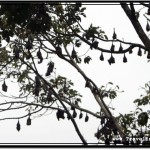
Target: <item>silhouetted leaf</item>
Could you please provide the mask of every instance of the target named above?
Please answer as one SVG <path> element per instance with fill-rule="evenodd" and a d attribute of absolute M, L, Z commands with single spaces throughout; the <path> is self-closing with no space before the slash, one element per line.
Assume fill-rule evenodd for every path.
<path fill-rule="evenodd" d="M 45 75 L 45 76 L 49 76 L 53 71 L 54 67 L 54 62 L 51 61 L 49 64 L 48 69 L 47 67 L 47 71 Z"/>
<path fill-rule="evenodd" d="M 123 52 L 123 48 L 120 42 L 119 52 Z"/>
<path fill-rule="evenodd" d="M 74 46 L 72 52 L 71 56 L 73 59 L 77 58 L 77 54 L 74 48 Z"/>
<path fill-rule="evenodd" d="M 88 56 L 84 58 L 84 63 L 87 64 L 85 63 L 89 64 L 89 61 L 92 59 L 90 58 L 92 57 Z"/>
<path fill-rule="evenodd" d="M 137 54 L 138 56 L 142 56 L 142 52 L 140 47 Z"/>
<path fill-rule="evenodd" d="M 2 85 L 2 90 L 5 92 L 7 92 L 7 88 L 8 88 L 5 82 L 5 80 Z"/>
<path fill-rule="evenodd" d="M 60 109 L 59 108 L 56 114 L 58 121 L 60 118 L 64 119 L 65 118 L 64 115 L 64 111 Z"/>
<path fill-rule="evenodd" d="M 30 115 L 27 119 L 26 125 L 27 123 L 27 125 L 31 125 L 31 120 Z"/>
<path fill-rule="evenodd" d="M 126 63 L 127 61 L 127 59 L 124 53 L 123 62 Z"/>
<path fill-rule="evenodd" d="M 104 61 L 103 51 L 102 53 L 101 51 L 100 60 L 103 61 Z"/>
<path fill-rule="evenodd" d="M 74 108 L 72 117 L 75 118 L 77 117 L 77 113 L 76 112 Z"/>
<path fill-rule="evenodd" d="M 19 120 L 18 120 L 16 128 L 18 132 L 19 130 L 20 132 L 21 126 Z"/>
<path fill-rule="evenodd" d="M 61 56 L 62 54 L 62 50 L 60 46 L 57 46 L 56 48 L 56 52 L 58 56 Z"/>
<path fill-rule="evenodd" d="M 115 46 L 112 42 L 112 44 L 110 50 L 112 52 L 114 52 Z"/>
<path fill-rule="evenodd" d="M 146 32 L 150 31 L 150 26 L 147 19 L 146 31 L 148 31 Z"/>
<path fill-rule="evenodd" d="M 110 65 L 114 63 L 115 63 L 115 59 L 111 53 L 111 56 L 109 60 L 108 61 Z"/>
<path fill-rule="evenodd" d="M 115 39 L 117 39 L 117 34 L 115 32 L 115 28 L 114 31 L 112 38 Z"/>
<path fill-rule="evenodd" d="M 38 62 L 39 64 L 42 63 L 43 59 L 42 54 L 40 50 L 40 48 L 37 53 L 38 60 L 39 59 L 41 60 Z"/>
<path fill-rule="evenodd" d="M 91 45 L 91 50 L 93 48 L 97 49 L 98 47 L 99 42 L 97 41 L 93 41 L 93 43 Z"/>
<path fill-rule="evenodd" d="M 79 118 L 80 120 L 83 116 L 82 112 L 80 112 Z"/>
<path fill-rule="evenodd" d="M 89 117 L 86 112 L 85 122 L 88 122 L 89 118 Z"/>

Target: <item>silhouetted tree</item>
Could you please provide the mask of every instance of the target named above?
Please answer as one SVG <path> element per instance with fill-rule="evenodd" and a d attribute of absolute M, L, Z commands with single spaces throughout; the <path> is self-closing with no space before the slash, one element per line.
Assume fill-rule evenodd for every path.
<path fill-rule="evenodd" d="M 0 106 L 10 106 L 6 108 L 0 109 L 1 112 L 9 110 L 27 108 L 28 112 L 23 116 L 12 117 L 17 120 L 17 130 L 20 131 L 21 127 L 19 119 L 27 118 L 27 125 L 31 125 L 32 115 L 37 113 L 44 109 L 47 110 L 56 110 L 56 115 L 57 119 L 65 119 L 64 113 L 67 113 L 67 118 L 71 120 L 76 130 L 76 131 L 84 145 L 88 144 L 81 133 L 75 120 L 78 114 L 77 112 L 80 112 L 79 119 L 83 118 L 87 123 L 91 115 L 92 117 L 100 118 L 101 126 L 95 134 L 96 138 L 104 141 L 108 146 L 115 136 L 119 136 L 125 145 L 130 145 L 126 138 L 133 129 L 139 130 L 139 127 L 147 126 L 149 112 L 138 112 L 131 114 L 120 115 L 119 117 L 113 116 L 108 106 L 105 104 L 104 99 L 106 97 L 113 99 L 117 96 L 118 86 L 114 88 L 108 89 L 104 86 L 98 87 L 94 82 L 80 67 L 81 63 L 89 64 L 94 59 L 89 56 L 83 57 L 78 55 L 78 52 L 83 43 L 89 46 L 89 50 L 100 51 L 100 60 L 105 61 L 104 57 L 105 53 L 110 53 L 110 58 L 107 62 L 111 65 L 115 63 L 115 54 L 119 54 L 123 56 L 123 63 L 128 63 L 126 53 L 131 53 L 134 49 L 138 48 L 138 56 L 142 56 L 143 51 L 147 54 L 147 58 L 150 59 L 150 41 L 146 33 L 150 31 L 149 19 L 150 11 L 150 4 L 147 2 L 141 2 L 140 5 L 145 7 L 147 11 L 144 15 L 147 21 L 146 28 L 146 32 L 143 28 L 138 20 L 140 12 L 135 9 L 135 2 L 121 2 L 120 5 L 131 22 L 135 30 L 143 44 L 128 42 L 118 39 L 116 30 L 115 29 L 111 38 L 108 38 L 104 31 L 102 29 L 91 24 L 87 30 L 81 24 L 83 17 L 86 17 L 84 4 L 80 2 L 66 2 L 62 3 L 58 2 L 24 2 L 20 3 L 16 2 L 1 2 L 0 13 L 0 60 L 1 62 L 0 67 L 2 86 L 2 91 L 7 92 L 11 90 L 8 83 L 10 79 L 17 82 L 19 89 L 18 96 L 11 97 L 19 100 L 4 101 L 0 103 Z M 80 104 L 82 97 L 79 92 L 73 89 L 73 82 L 62 75 L 56 76 L 55 62 L 51 59 L 51 56 L 55 56 L 71 65 L 82 76 L 85 81 L 85 88 L 89 88 L 102 111 L 95 113 L 81 107 Z M 143 98 L 134 101 L 140 106 L 149 104 L 149 90 Z M 110 43 L 110 49 L 105 49 L 99 46 L 99 41 Z M 44 67 L 47 63 L 47 68 L 44 75 L 41 74 L 41 70 L 37 68 L 41 63 Z M 115 49 L 115 43 L 120 43 L 119 49 Z M 115 144 L 122 142 L 120 141 L 114 140 Z M 9 118 L 1 118 L 0 120 L 11 119 Z M 83 117 L 83 113 L 86 113 L 85 119 Z M 3 44 L 3 40 L 7 42 L 7 44 Z M 124 44 L 128 45 L 128 47 L 124 48 Z M 140 136 L 146 133 L 141 132 Z M 148 83 L 145 88 L 149 87 Z M 130 126 L 132 130 L 128 130 Z M 111 81 L 109 84 L 112 85 Z"/>

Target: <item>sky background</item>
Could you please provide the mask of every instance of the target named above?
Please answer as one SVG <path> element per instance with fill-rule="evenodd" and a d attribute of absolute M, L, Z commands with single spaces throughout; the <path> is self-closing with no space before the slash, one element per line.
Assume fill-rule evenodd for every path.
<path fill-rule="evenodd" d="M 127 113 L 136 108 L 132 102 L 137 98 L 138 98 L 143 91 L 139 88 L 149 81 L 150 69 L 150 63 L 147 63 L 146 54 L 141 57 L 137 56 L 138 49 L 134 49 L 132 54 L 126 54 L 129 63 L 122 63 L 123 55 L 112 55 L 116 58 L 116 63 L 110 66 L 107 61 L 110 57 L 110 54 L 104 54 L 105 61 L 99 61 L 100 51 L 90 51 L 86 56 L 90 55 L 92 59 L 89 65 L 81 64 L 80 66 L 87 75 L 96 83 L 98 87 L 105 85 L 110 81 L 114 83 L 114 86 L 119 85 L 120 89 L 126 92 L 118 94 L 118 96 L 110 105 L 116 109 L 112 111 L 113 115 L 118 115 L 118 113 Z M 21 127 L 20 132 L 17 132 L 16 127 L 17 120 L 9 120 L 0 122 L 0 143 L 64 143 L 79 143 L 81 142 L 71 122 L 67 119 L 58 121 L 56 117 L 56 111 L 50 112 L 51 113 L 43 117 L 34 119 L 31 126 L 26 126 L 26 119 L 20 119 Z M 142 43 L 141 42 L 126 15 L 122 9 L 120 5 L 88 5 L 85 12 L 87 17 L 82 19 L 82 24 L 85 29 L 87 29 L 91 23 L 95 26 L 100 26 L 105 32 L 109 39 L 112 39 L 113 30 L 115 27 L 118 38 L 128 42 Z M 54 57 L 53 60 L 57 61 L 56 66 L 57 70 L 57 74 L 67 77 L 72 80 L 75 84 L 75 89 L 79 91 L 83 96 L 82 102 L 81 106 L 85 108 L 95 112 L 99 111 L 99 108 L 89 89 L 84 88 L 85 82 L 81 76 L 76 70 L 65 62 Z M 81 132 L 85 138 L 89 143 L 97 142 L 97 140 L 94 136 L 95 131 L 96 132 L 99 125 L 99 120 L 94 118 L 89 115 L 89 122 L 85 123 L 83 118 L 81 121 L 77 117 L 76 121 Z M 100 42 L 99 45 L 104 48 L 110 48 L 111 43 Z M 146 19 L 141 15 L 139 19 L 144 27 L 144 30 L 146 27 Z M 83 54 L 88 48 L 84 45 L 79 49 L 81 49 L 80 53 Z M 144 13 L 147 9 L 143 9 L 140 13 Z M 40 69 L 43 70 L 43 66 L 39 66 Z M 116 44 L 116 49 L 120 47 Z M 141 5 L 136 7 L 141 8 Z M 108 99 L 106 103 L 110 102 Z M 79 114 L 79 111 L 76 112 Z"/>

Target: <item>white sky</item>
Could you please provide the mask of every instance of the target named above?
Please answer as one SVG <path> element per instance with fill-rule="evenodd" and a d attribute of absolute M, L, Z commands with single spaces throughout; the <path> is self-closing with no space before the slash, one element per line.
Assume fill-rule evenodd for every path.
<path fill-rule="evenodd" d="M 92 60 L 89 65 L 82 64 L 81 67 L 84 71 L 98 86 L 105 85 L 110 81 L 114 83 L 114 85 L 119 85 L 120 89 L 125 91 L 124 93 L 120 93 L 117 98 L 113 100 L 112 105 L 115 109 L 113 112 L 114 116 L 120 112 L 123 113 L 127 113 L 135 108 L 132 101 L 139 97 L 142 91 L 139 90 L 139 87 L 144 85 L 145 83 L 149 81 L 150 69 L 150 63 L 147 63 L 146 54 L 139 58 L 137 55 L 137 51 L 135 48 L 132 55 L 126 54 L 129 63 L 122 63 L 123 55 L 113 55 L 116 59 L 116 63 L 110 66 L 107 61 L 111 54 L 104 54 L 105 61 L 103 62 L 99 60 L 100 52 L 98 51 L 89 51 L 88 55 L 92 56 Z M 31 126 L 26 126 L 26 119 L 20 120 L 22 127 L 19 133 L 16 129 L 16 124 L 17 120 L 13 120 L 1 121 L 0 126 L 0 143 L 20 143 L 18 142 L 27 143 L 68 143 L 79 143 L 81 142 L 72 124 L 68 119 L 57 121 L 55 110 L 51 115 L 39 118 L 33 120 Z M 91 23 L 94 25 L 99 26 L 105 31 L 107 36 L 110 38 L 112 38 L 113 28 L 116 28 L 117 37 L 121 39 L 124 38 L 125 41 L 132 42 L 141 43 L 139 39 L 130 22 L 122 9 L 120 5 L 88 5 L 86 11 L 87 18 L 81 20 L 84 28 L 88 28 Z M 99 108 L 89 89 L 84 89 L 85 82 L 75 69 L 70 66 L 65 62 L 60 61 L 56 63 L 57 72 L 61 75 L 65 76 L 72 80 L 75 84 L 75 88 L 84 96 L 82 102 L 81 106 L 94 112 L 99 111 Z M 99 120 L 89 116 L 89 122 L 85 123 L 83 118 L 82 120 L 76 119 L 76 121 L 82 134 L 89 143 L 96 142 L 98 140 L 94 137 L 94 133 L 96 132 L 99 125 Z M 146 18 L 145 20 L 141 14 L 140 19 L 145 29 L 146 23 Z M 110 48 L 111 44 L 101 43 L 102 48 Z M 81 49 L 86 51 L 87 49 L 84 45 Z M 142 12 L 145 12 L 144 8 Z M 42 71 L 44 69 L 41 67 Z M 76 112 L 79 114 L 79 111 Z"/>

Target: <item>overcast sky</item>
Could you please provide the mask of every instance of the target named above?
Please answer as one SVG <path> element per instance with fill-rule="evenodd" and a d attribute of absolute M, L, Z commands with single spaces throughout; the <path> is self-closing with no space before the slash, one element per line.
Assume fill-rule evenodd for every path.
<path fill-rule="evenodd" d="M 116 63 L 110 66 L 107 61 L 111 54 L 104 54 L 105 61 L 103 62 L 99 60 L 100 52 L 98 51 L 90 51 L 87 55 L 91 56 L 92 60 L 89 65 L 82 64 L 81 67 L 84 71 L 99 87 L 106 84 L 111 81 L 115 85 L 119 85 L 120 89 L 125 91 L 124 93 L 120 93 L 117 98 L 113 101 L 111 106 L 115 108 L 115 112 L 111 110 L 114 115 L 116 115 L 120 112 L 121 113 L 127 113 L 135 108 L 135 107 L 132 101 L 139 97 L 142 91 L 138 89 L 149 81 L 150 69 L 150 63 L 147 63 L 146 54 L 139 58 L 137 55 L 137 51 L 138 50 L 134 49 L 133 54 L 126 54 L 129 63 L 122 63 L 123 55 L 113 55 L 116 59 Z M 16 124 L 17 120 L 13 120 L 1 121 L 0 126 L 0 143 L 20 143 L 18 142 L 27 143 L 31 142 L 34 143 L 79 143 L 81 142 L 71 122 L 66 119 L 64 120 L 58 121 L 56 117 L 56 113 L 55 111 L 50 114 L 46 116 L 39 118 L 33 120 L 31 126 L 26 126 L 26 119 L 20 120 L 21 126 L 20 132 L 17 132 L 16 128 Z M 87 18 L 83 19 L 82 25 L 86 30 L 91 23 L 94 25 L 99 26 L 105 31 L 107 36 L 111 39 L 113 32 L 113 28 L 116 28 L 116 32 L 119 39 L 124 39 L 124 41 L 130 42 L 141 43 L 141 42 L 133 28 L 130 22 L 122 9 L 120 5 L 89 5 L 85 7 L 87 7 L 86 14 Z M 79 91 L 83 96 L 82 102 L 81 106 L 94 112 L 99 111 L 99 108 L 89 89 L 84 89 L 85 82 L 82 78 L 81 75 L 76 72 L 76 70 L 62 61 L 57 61 L 56 66 L 57 70 L 57 74 L 68 77 L 70 79 L 75 83 L 75 89 Z M 98 140 L 94 137 L 94 133 L 96 132 L 99 125 L 99 120 L 89 116 L 89 122 L 85 123 L 83 118 L 82 120 L 76 119 L 76 123 L 77 122 L 82 134 L 89 143 L 96 142 Z M 110 48 L 111 44 L 100 42 L 100 46 L 104 48 Z M 140 19 L 145 28 L 146 24 L 146 20 L 141 14 Z M 83 53 L 81 52 L 82 55 L 87 49 L 87 46 L 80 48 L 83 49 Z M 143 14 L 146 10 L 142 9 Z M 120 47 L 117 44 L 115 48 Z M 79 111 L 76 112 L 79 114 Z M 141 8 L 140 6 L 137 7 Z M 109 103 L 110 101 L 106 102 Z"/>

